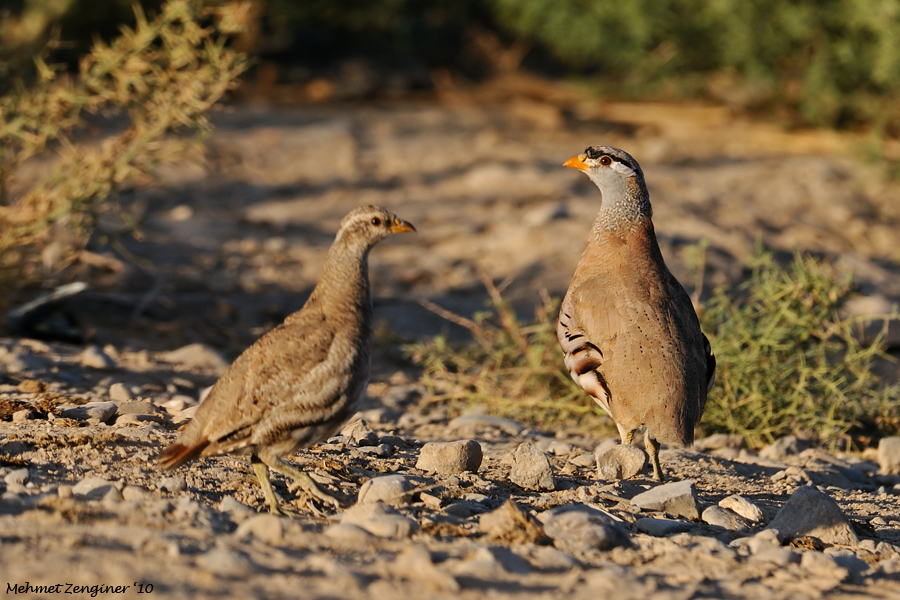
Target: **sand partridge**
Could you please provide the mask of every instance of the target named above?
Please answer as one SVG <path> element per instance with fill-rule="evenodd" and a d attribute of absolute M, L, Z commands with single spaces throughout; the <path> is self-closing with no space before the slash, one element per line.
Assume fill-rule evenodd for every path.
<path fill-rule="evenodd" d="M 690 445 L 714 380 L 715 360 L 687 293 L 666 267 L 654 232 L 649 196 L 642 170 L 634 158 L 618 148 L 594 145 L 563 164 L 584 171 L 601 191 L 601 207 L 561 307 L 557 332 L 567 368 L 574 379 L 614 419 L 623 443 L 632 443 L 634 434 L 643 427 L 655 480 L 664 479 L 658 456 L 660 444 Z"/>
<path fill-rule="evenodd" d="M 364 206 L 351 211 L 341 222 L 334 241 L 324 261 L 321 278 L 303 307 L 244 351 L 216 383 L 176 442 L 166 448 L 157 458 L 164 468 L 171 469 L 199 457 L 229 453 L 248 455 L 271 512 L 281 513 L 268 476 L 268 467 L 287 476 L 320 499 L 336 504 L 333 498 L 320 489 L 308 475 L 280 458 L 302 447 L 309 447 L 331 436 L 354 412 L 367 387 L 372 329 L 372 311 L 366 258 L 372 246 L 392 234 L 415 231 L 413 226 L 382 207 Z"/>

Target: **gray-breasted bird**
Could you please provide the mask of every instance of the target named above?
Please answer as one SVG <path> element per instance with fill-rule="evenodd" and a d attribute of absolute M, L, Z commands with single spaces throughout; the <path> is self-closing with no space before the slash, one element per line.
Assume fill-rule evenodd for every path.
<path fill-rule="evenodd" d="M 316 497 L 335 504 L 336 500 L 320 489 L 308 475 L 280 458 L 302 447 L 309 447 L 333 435 L 354 412 L 366 389 L 369 373 L 372 330 L 372 312 L 367 261 L 369 251 L 377 242 L 397 233 L 416 231 L 413 226 L 382 207 L 364 206 L 351 211 L 342 221 L 325 260 L 320 280 L 303 307 L 246 349 L 219 379 L 177 440 L 160 453 L 157 461 L 168 470 L 200 457 L 227 454 L 248 455 L 272 513 L 281 513 L 268 476 L 268 467 L 291 478 Z"/>
<path fill-rule="evenodd" d="M 688 294 L 666 267 L 654 232 L 649 196 L 641 167 L 633 157 L 618 148 L 594 145 L 563 164 L 584 171 L 602 192 L 601 207 L 561 307 L 557 332 L 567 367 L 574 380 L 614 419 L 623 443 L 631 443 L 637 430 L 645 428 L 645 444 L 652 463 L 654 479 L 664 479 L 658 456 L 660 443 L 690 445 L 714 380 L 716 362 Z"/>

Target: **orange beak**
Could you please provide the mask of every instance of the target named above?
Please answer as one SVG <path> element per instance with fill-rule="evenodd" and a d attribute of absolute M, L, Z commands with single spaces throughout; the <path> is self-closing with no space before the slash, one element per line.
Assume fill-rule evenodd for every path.
<path fill-rule="evenodd" d="M 399 219 L 394 219 L 390 231 L 394 234 L 406 232 L 416 232 L 415 227 L 410 223 L 406 221 Z"/>
<path fill-rule="evenodd" d="M 577 169 L 582 170 L 587 170 L 589 167 L 585 163 L 586 155 L 582 154 L 570 158 L 563 163 L 563 166 Z"/>

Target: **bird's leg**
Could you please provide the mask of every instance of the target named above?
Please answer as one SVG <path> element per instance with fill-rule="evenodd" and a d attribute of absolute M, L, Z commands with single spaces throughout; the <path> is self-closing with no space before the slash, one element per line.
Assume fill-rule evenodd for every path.
<path fill-rule="evenodd" d="M 282 460 L 280 457 L 272 455 L 264 451 L 260 453 L 260 459 L 264 462 L 267 467 L 272 469 L 291 479 L 295 482 L 308 493 L 316 498 L 337 508 L 341 506 L 339 500 L 322 490 L 308 474 Z"/>
<path fill-rule="evenodd" d="M 662 482 L 665 478 L 659 460 L 660 443 L 650 436 L 650 432 L 648 430 L 645 434 L 645 444 L 653 469 L 653 476 L 654 480 Z"/>
<path fill-rule="evenodd" d="M 251 464 L 261 487 L 265 498 L 269 505 L 270 513 L 278 515 L 285 515 L 279 506 L 270 482 L 268 474 L 268 467 L 260 459 L 257 455 L 251 455 Z"/>
<path fill-rule="evenodd" d="M 633 440 L 636 429 L 628 430 L 621 425 L 617 423 L 617 428 L 619 432 L 622 444 L 633 444 Z"/>

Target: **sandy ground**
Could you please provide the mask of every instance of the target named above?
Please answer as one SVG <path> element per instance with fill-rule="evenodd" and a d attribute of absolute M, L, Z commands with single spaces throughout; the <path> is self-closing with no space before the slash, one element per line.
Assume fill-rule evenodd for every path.
<path fill-rule="evenodd" d="M 900 581 L 900 477 L 880 471 L 876 454 L 835 455 L 788 438 L 759 454 L 721 437 L 662 454 L 672 482 L 693 481 L 688 510 L 641 506 L 634 497 L 657 486 L 645 473 L 624 481 L 599 480 L 593 454 L 604 436 L 542 431 L 479 416 L 453 421 L 442 410 L 421 411 L 426 392 L 414 372 L 389 350 L 376 354 L 363 425 L 292 458 L 349 505 L 339 510 L 314 503 L 278 476 L 274 486 L 291 512 L 290 518 L 270 518 L 248 463 L 227 457 L 205 460 L 171 474 L 159 472 L 152 460 L 189 417 L 201 393 L 241 349 L 302 304 L 318 276 L 319 263 L 343 214 L 359 204 L 382 204 L 417 225 L 418 235 L 397 237 L 373 249 L 370 262 L 376 313 L 387 328 L 410 340 L 457 329 L 419 305 L 421 297 L 465 315 L 485 307 L 482 275 L 509 283 L 504 294 L 526 313 L 544 291 L 561 296 L 577 261 L 600 197 L 588 179 L 560 164 L 592 143 L 621 146 L 640 160 L 649 183 L 657 232 L 668 264 L 690 290 L 696 282 L 688 251 L 701 240 L 709 240 L 703 288 L 735 281 L 758 240 L 781 252 L 803 249 L 839 259 L 854 269 L 863 297 L 856 311 L 880 312 L 900 299 L 900 186 L 883 182 L 852 139 L 823 134 L 784 134 L 772 126 L 735 119 L 720 109 L 565 102 L 536 94 L 529 100 L 477 96 L 436 102 L 281 109 L 241 107 L 222 112 L 202 161 L 164 168 L 159 186 L 130 193 L 100 224 L 111 235 L 137 221 L 140 240 L 121 238 L 129 258 L 102 244 L 83 259 L 83 277 L 91 287 L 64 307 L 72 325 L 91 338 L 92 345 L 0 338 L 0 586 L 63 586 L 19 597 L 54 597 L 69 584 L 112 587 L 76 590 L 82 597 L 263 598 L 598 598 L 899 598 Z M 819 536 L 789 535 L 778 515 L 796 491 L 811 485 L 838 503 Z M 432 471 L 417 465 L 425 442 L 478 440 L 484 456 L 477 472 Z M 528 489 L 510 480 L 515 449 L 528 441 L 547 455 L 555 478 L 549 490 Z M 385 496 L 394 508 L 349 508 L 368 479 L 401 474 L 403 493 Z M 708 510 L 734 494 L 760 509 L 756 519 L 716 521 Z M 484 514 L 500 515 L 510 498 L 519 506 L 514 527 L 499 526 Z M 564 506 L 589 515 L 567 529 L 555 521 Z M 827 537 L 842 526 L 853 538 Z"/>

